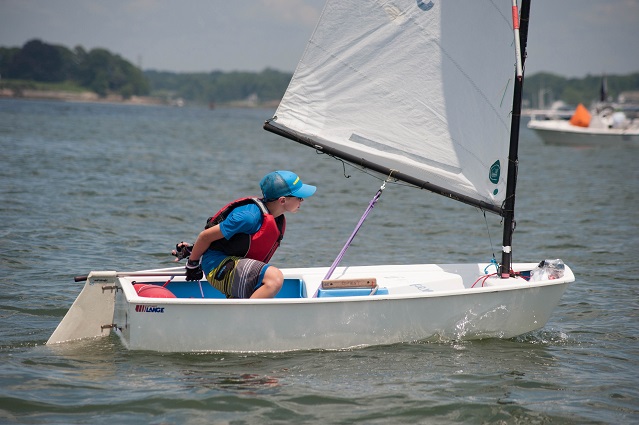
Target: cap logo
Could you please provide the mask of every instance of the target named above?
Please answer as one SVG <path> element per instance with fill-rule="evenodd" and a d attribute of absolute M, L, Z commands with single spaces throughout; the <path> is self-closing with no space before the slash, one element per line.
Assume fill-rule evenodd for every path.
<path fill-rule="evenodd" d="M 298 176 L 293 183 L 293 186 L 297 184 L 299 181 L 300 180 Z"/>

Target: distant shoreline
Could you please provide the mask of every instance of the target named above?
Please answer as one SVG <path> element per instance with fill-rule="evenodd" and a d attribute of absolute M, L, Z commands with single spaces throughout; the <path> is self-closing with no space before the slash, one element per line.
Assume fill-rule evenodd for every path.
<path fill-rule="evenodd" d="M 101 97 L 95 93 L 90 91 L 76 92 L 45 90 L 22 89 L 18 91 L 14 89 L 5 89 L 0 89 L 0 98 L 27 99 L 54 100 L 77 102 L 86 102 L 113 103 L 137 105 L 170 105 L 170 103 L 162 99 L 148 96 L 132 96 L 125 100 L 121 95 L 110 94 L 105 97 Z"/>
<path fill-rule="evenodd" d="M 180 107 L 185 106 L 185 102 L 181 99 L 176 99 L 168 100 L 156 97 L 148 96 L 132 96 L 126 100 L 120 95 L 111 94 L 105 97 L 101 97 L 95 93 L 90 91 L 76 92 L 49 90 L 22 89 L 16 92 L 16 90 L 4 88 L 0 90 L 0 99 L 52 100 L 83 103 L 109 103 L 130 105 L 153 106 L 167 106 Z M 208 104 L 209 109 L 214 109 L 218 107 L 243 108 L 277 108 L 279 100 L 259 102 L 248 100 L 239 100 L 220 104 Z"/>

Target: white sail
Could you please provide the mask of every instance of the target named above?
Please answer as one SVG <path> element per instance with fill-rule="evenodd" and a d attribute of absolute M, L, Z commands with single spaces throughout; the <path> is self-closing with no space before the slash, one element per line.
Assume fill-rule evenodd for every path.
<path fill-rule="evenodd" d="M 515 49 L 513 41 L 510 0 L 425 1 L 419 0 L 329 0 L 272 122 L 276 127 L 426 182 L 495 206 L 500 206 L 505 198 L 509 139 L 515 68 Z"/>

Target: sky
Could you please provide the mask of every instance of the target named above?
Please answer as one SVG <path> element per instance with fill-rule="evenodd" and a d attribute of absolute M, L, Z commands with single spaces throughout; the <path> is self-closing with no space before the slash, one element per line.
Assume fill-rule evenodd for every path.
<path fill-rule="evenodd" d="M 176 72 L 245 71 L 260 71 L 267 68 L 290 72 L 294 70 L 319 17 L 325 0 L 32 0 L 0 0 L 0 47 L 20 47 L 29 40 L 38 39 L 46 43 L 62 45 L 71 49 L 79 45 L 87 49 L 104 48 L 142 68 Z M 639 71 L 639 0 L 532 0 L 526 75 L 544 71 L 567 77 L 583 77 L 587 75 L 623 75 Z M 504 2 L 510 4 L 510 0 L 491 0 Z"/>

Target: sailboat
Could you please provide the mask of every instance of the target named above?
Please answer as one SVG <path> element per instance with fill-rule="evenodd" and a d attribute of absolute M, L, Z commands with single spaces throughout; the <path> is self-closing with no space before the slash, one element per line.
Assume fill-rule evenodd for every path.
<path fill-rule="evenodd" d="M 285 277 L 283 289 L 273 299 L 226 299 L 206 282 L 186 282 L 183 268 L 141 270 L 136 272 L 96 271 L 75 280 L 86 280 L 86 285 L 49 340 L 49 345 L 85 338 L 105 336 L 114 331 L 128 349 L 173 352 L 209 351 L 222 352 L 273 352 L 316 349 L 341 349 L 419 341 L 512 338 L 544 327 L 569 284 L 576 279 L 571 269 L 559 259 L 514 263 L 512 244 L 523 72 L 530 2 L 522 1 L 521 16 L 515 0 L 450 2 L 418 0 L 395 0 L 379 2 L 351 0 L 328 0 L 276 114 L 264 124 L 265 129 L 324 153 L 379 174 L 386 181 L 400 181 L 502 217 L 504 230 L 501 260 L 468 263 L 340 266 L 340 256 L 330 266 L 281 269 Z M 357 232 L 356 227 L 341 255 Z M 369 209 L 384 188 L 383 183 Z"/>

